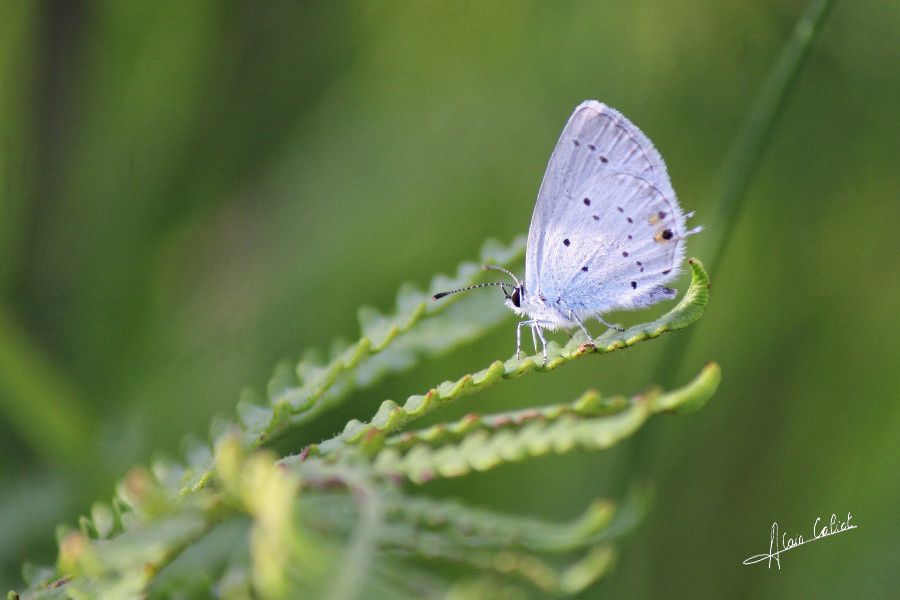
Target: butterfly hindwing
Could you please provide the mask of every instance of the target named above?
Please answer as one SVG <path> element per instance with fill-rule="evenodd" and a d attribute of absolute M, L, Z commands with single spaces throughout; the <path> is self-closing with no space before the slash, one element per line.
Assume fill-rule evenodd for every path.
<path fill-rule="evenodd" d="M 559 218 L 546 224 L 543 239 L 543 270 L 536 289 L 551 301 L 560 298 L 570 307 L 583 314 L 601 313 L 612 309 L 645 306 L 672 296 L 662 284 L 676 276 L 683 258 L 684 217 L 673 194 L 668 195 L 653 182 L 635 174 L 619 171 L 596 175 L 585 183 L 580 191 L 557 214 Z"/>

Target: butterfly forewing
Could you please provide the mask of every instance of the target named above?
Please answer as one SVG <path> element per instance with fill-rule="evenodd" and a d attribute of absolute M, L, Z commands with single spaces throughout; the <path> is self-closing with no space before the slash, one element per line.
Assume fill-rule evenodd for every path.
<path fill-rule="evenodd" d="M 553 152 L 539 192 L 529 231 L 526 254 L 526 289 L 538 290 L 543 275 L 558 253 L 550 245 L 549 236 L 559 223 L 574 222 L 579 211 L 585 207 L 584 198 L 589 197 L 592 207 L 595 199 L 587 194 L 592 194 L 600 200 L 604 191 L 599 186 L 604 174 L 616 172 L 632 173 L 651 183 L 674 202 L 674 195 L 663 160 L 650 141 L 636 126 L 615 110 L 597 101 L 587 101 L 578 106 L 567 123 Z"/>

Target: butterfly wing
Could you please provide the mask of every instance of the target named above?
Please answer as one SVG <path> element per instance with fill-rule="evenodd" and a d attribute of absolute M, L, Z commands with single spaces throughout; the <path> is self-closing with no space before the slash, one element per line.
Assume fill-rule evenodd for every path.
<path fill-rule="evenodd" d="M 585 208 L 583 202 L 588 191 L 597 192 L 588 182 L 597 182 L 603 174 L 617 171 L 632 173 L 652 183 L 665 195 L 675 198 L 663 159 L 648 138 L 633 124 L 617 111 L 599 102 L 591 100 L 579 105 L 568 120 L 552 154 L 540 189 L 530 226 L 526 252 L 526 289 L 539 291 L 548 256 L 545 250 L 549 244 L 548 236 L 555 223 L 575 221 L 577 212 Z"/>
<path fill-rule="evenodd" d="M 663 285 L 678 274 L 684 255 L 684 238 L 696 231 L 685 231 L 685 218 L 669 185 L 667 189 L 647 177 L 624 171 L 611 171 L 593 176 L 584 183 L 566 209 L 557 212 L 557 219 L 544 224 L 543 270 L 538 285 L 551 303 L 561 298 L 563 307 L 571 308 L 584 318 L 616 309 L 643 307 L 674 297 L 675 291 Z"/>

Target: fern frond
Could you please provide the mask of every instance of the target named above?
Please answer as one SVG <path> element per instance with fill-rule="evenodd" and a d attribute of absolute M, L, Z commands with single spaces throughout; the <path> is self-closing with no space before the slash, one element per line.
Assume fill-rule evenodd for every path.
<path fill-rule="evenodd" d="M 440 407 L 459 398 L 482 390 L 504 380 L 513 379 L 534 371 L 549 371 L 588 354 L 609 352 L 629 347 L 667 332 L 682 329 L 697 321 L 702 315 L 709 299 L 709 278 L 700 261 L 692 258 L 689 262 L 692 276 L 690 287 L 680 302 L 670 311 L 655 321 L 634 326 L 624 331 L 611 330 L 591 343 L 578 333 L 562 348 L 552 342 L 548 345 L 548 361 L 537 355 L 525 357 L 521 359 L 511 358 L 506 361 L 496 361 L 487 368 L 472 374 L 468 374 L 453 382 L 447 381 L 423 394 L 410 396 L 402 406 L 391 400 L 384 401 L 368 424 L 352 419 L 341 434 L 312 448 L 312 452 L 326 454 L 337 451 L 346 446 L 395 432 L 414 420 L 429 414 Z"/>
<path fill-rule="evenodd" d="M 616 513 L 616 506 L 612 501 L 599 499 L 592 503 L 583 515 L 568 523 L 551 523 L 527 517 L 511 516 L 489 510 L 475 508 L 456 501 L 435 499 L 420 495 L 412 496 L 404 494 L 387 504 L 387 518 L 391 521 L 401 521 L 417 529 L 443 533 L 451 540 L 462 546 L 500 549 L 513 547 L 532 552 L 551 553 L 569 552 L 590 544 L 602 532 L 607 530 Z"/>
<path fill-rule="evenodd" d="M 446 443 L 435 449 L 426 443 L 416 444 L 406 450 L 388 447 L 379 452 L 374 463 L 375 470 L 386 475 L 404 476 L 417 483 L 424 483 L 436 477 L 455 477 L 469 474 L 472 470 L 485 471 L 507 462 L 517 462 L 527 457 L 553 453 L 562 454 L 574 449 L 593 450 L 606 449 L 634 432 L 652 415 L 660 412 L 699 407 L 712 396 L 720 381 L 720 368 L 712 362 L 687 386 L 669 393 L 654 390 L 632 398 L 626 409 L 608 416 L 586 417 L 573 413 L 551 420 L 530 420 L 519 426 L 514 425 L 498 430 L 480 429 L 467 434 L 457 443 Z"/>
<path fill-rule="evenodd" d="M 442 445 L 448 442 L 457 441 L 466 435 L 479 429 L 494 430 L 510 427 L 519 427 L 530 421 L 539 420 L 547 422 L 554 421 L 566 415 L 593 416 L 610 415 L 625 409 L 628 405 L 627 400 L 620 396 L 605 398 L 597 390 L 589 390 L 572 403 L 531 408 L 485 415 L 471 413 L 454 422 L 438 424 L 425 429 L 397 434 L 383 439 L 384 445 L 403 451 L 417 444 Z M 366 444 L 377 443 L 378 438 L 372 436 L 366 440 Z"/>
<path fill-rule="evenodd" d="M 571 523 L 552 523 L 407 493 L 400 484 L 405 478 L 420 484 L 435 477 L 453 477 L 546 453 L 605 449 L 634 432 L 653 414 L 698 408 L 710 397 L 719 381 L 719 368 L 711 363 L 686 387 L 666 393 L 655 388 L 633 399 L 588 391 L 573 402 L 481 416 L 473 414 L 458 421 L 402 433 L 404 426 L 448 403 L 510 378 L 552 370 L 585 355 L 613 351 L 687 326 L 699 319 L 708 301 L 708 277 L 700 261 L 691 260 L 691 288 L 671 311 L 657 320 L 589 341 L 578 334 L 563 346 L 550 343 L 548 360 L 535 356 L 493 362 L 485 369 L 436 386 L 424 394 L 410 396 L 402 407 L 387 399 L 368 422 L 350 421 L 341 434 L 282 460 L 258 447 L 287 430 L 302 426 L 383 376 L 410 367 L 423 358 L 480 336 L 508 315 L 501 303 L 473 295 L 434 304 L 426 294 L 407 287 L 400 292 L 394 316 L 386 317 L 368 309 L 361 311 L 362 338 L 353 345 L 335 345 L 330 362 L 321 365 L 308 356 L 294 367 L 280 366 L 268 386 L 269 406 L 241 402 L 238 423 L 218 421 L 212 425 L 212 444 L 192 438 L 185 442 L 183 462 L 157 460 L 150 470 L 135 467 L 122 482 L 110 504 L 96 503 L 76 530 L 60 529 L 60 556 L 55 570 L 37 572 L 26 597 L 86 597 L 145 594 L 148 589 L 158 596 L 189 588 L 201 595 L 230 593 L 275 598 L 330 594 L 334 597 L 446 597 L 453 589 L 477 598 L 486 590 L 521 596 L 521 589 L 499 581 L 507 577 L 552 594 L 575 594 L 603 575 L 613 561 L 615 540 L 638 522 L 640 501 L 619 506 L 599 499 Z M 429 558 L 466 565 L 476 576 L 466 585 L 437 576 L 427 565 Z M 487 245 L 482 258 L 501 265 L 521 257 L 522 240 L 507 248 Z M 455 279 L 435 278 L 434 289 L 466 285 L 480 273 L 478 264 L 462 264 Z M 221 540 L 228 540 L 242 551 L 223 552 Z M 198 579 L 198 572 L 220 575 Z"/>
<path fill-rule="evenodd" d="M 361 337 L 352 345 L 336 343 L 332 348 L 330 362 L 318 364 L 311 352 L 292 368 L 287 362 L 279 365 L 267 387 L 267 401 L 263 403 L 253 391 L 244 391 L 237 407 L 237 422 L 245 447 L 259 447 L 291 429 L 301 427 L 337 406 L 352 394 L 375 383 L 387 375 L 411 368 L 423 357 L 447 352 L 482 335 L 508 315 L 501 303 L 488 303 L 476 295 L 450 297 L 444 302 L 431 302 L 431 296 L 440 290 L 471 285 L 484 273 L 480 264 L 489 263 L 510 266 L 523 256 L 525 238 L 519 237 L 506 246 L 491 239 L 484 243 L 480 255 L 482 263 L 466 262 L 460 264 L 454 277 L 439 275 L 434 278 L 428 292 L 422 292 L 409 283 L 400 287 L 393 315 L 383 315 L 373 308 L 364 307 L 359 310 Z M 207 484 L 212 474 L 211 453 L 208 446 L 188 456 L 186 468 L 180 470 L 179 493 L 188 493 Z M 227 424 L 216 429 L 232 429 Z"/>
<path fill-rule="evenodd" d="M 398 294 L 395 312 L 391 315 L 384 315 L 372 307 L 362 307 L 359 312 L 359 322 L 362 335 L 357 342 L 344 349 L 338 349 L 330 362 L 320 366 L 309 360 L 302 360 L 295 367 L 295 379 L 281 372 L 269 387 L 269 401 L 274 415 L 263 427 L 247 428 L 246 434 L 253 437 L 258 445 L 274 435 L 290 416 L 295 416 L 294 423 L 301 423 L 316 417 L 324 407 L 330 407 L 355 387 L 350 381 L 341 381 L 342 376 L 354 370 L 363 371 L 354 383 L 368 385 L 377 380 L 383 373 L 410 367 L 415 354 L 436 350 L 433 344 L 424 343 L 429 336 L 410 337 L 404 341 L 401 336 L 423 321 L 440 315 L 457 303 L 464 302 L 464 298 L 457 298 L 445 303 L 430 302 L 434 293 L 449 287 L 462 287 L 474 283 L 483 272 L 479 264 L 468 262 L 458 265 L 456 277 L 436 276 L 429 292 L 422 292 L 410 284 L 402 285 Z M 490 239 L 485 244 L 480 255 L 483 261 L 507 265 L 521 257 L 524 250 L 524 238 L 517 238 L 507 248 Z M 449 340 L 453 348 L 454 337 L 461 342 L 471 336 L 451 336 Z M 339 382 L 345 383 L 337 393 L 331 393 Z M 255 415 L 251 422 L 260 424 L 259 415 Z"/>

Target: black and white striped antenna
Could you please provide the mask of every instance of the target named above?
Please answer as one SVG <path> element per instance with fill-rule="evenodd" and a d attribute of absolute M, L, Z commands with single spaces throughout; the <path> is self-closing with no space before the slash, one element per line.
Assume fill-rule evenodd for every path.
<path fill-rule="evenodd" d="M 433 295 L 432 299 L 437 300 L 446 296 L 457 293 L 474 289 L 492 286 L 499 286 L 503 288 L 504 295 L 508 295 L 505 288 L 509 285 L 504 282 L 488 282 L 457 289 L 441 292 Z"/>
<path fill-rule="evenodd" d="M 493 286 L 500 286 L 505 296 L 509 299 L 510 295 L 507 289 L 508 283 L 504 282 L 488 282 L 438 293 L 433 295 L 432 299 L 437 300 L 446 296 L 457 293 L 474 289 Z M 503 267 L 492 265 L 483 265 L 483 270 L 495 270 L 503 272 L 509 275 L 516 283 L 517 287 L 519 284 L 519 280 L 509 271 Z"/>

